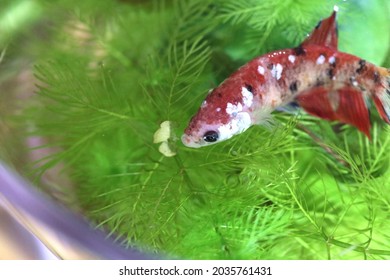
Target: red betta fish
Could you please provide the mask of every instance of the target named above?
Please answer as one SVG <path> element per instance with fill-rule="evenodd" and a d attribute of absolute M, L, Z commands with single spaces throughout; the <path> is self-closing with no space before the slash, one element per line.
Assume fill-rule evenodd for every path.
<path fill-rule="evenodd" d="M 269 120 L 271 112 L 292 102 L 298 103 L 304 110 L 313 115 L 326 120 L 337 120 L 354 126 L 370 138 L 370 121 L 368 107 L 368 101 L 372 99 L 382 119 L 390 125 L 390 69 L 377 66 L 351 54 L 340 52 L 337 47 L 338 41 L 336 27 L 337 6 L 331 16 L 321 21 L 307 38 L 296 48 L 277 51 L 255 58 L 240 68 L 216 88 L 211 91 L 203 102 L 198 112 L 191 120 L 182 137 L 182 141 L 186 146 L 195 148 L 217 143 L 228 139 L 244 131 L 254 124 L 264 124 Z"/>

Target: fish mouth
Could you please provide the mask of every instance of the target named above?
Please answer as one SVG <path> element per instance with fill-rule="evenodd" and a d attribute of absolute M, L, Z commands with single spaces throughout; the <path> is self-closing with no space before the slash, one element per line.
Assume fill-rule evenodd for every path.
<path fill-rule="evenodd" d="M 194 141 L 192 137 L 186 134 L 183 134 L 181 138 L 182 143 L 187 147 L 194 148 L 198 148 L 204 146 L 199 142 L 201 141 Z"/>

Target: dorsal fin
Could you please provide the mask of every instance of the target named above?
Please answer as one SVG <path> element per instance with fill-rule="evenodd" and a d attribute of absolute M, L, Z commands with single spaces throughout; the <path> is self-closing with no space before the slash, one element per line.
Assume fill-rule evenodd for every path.
<path fill-rule="evenodd" d="M 331 16 L 319 22 L 310 35 L 302 42 L 301 46 L 314 45 L 312 44 L 319 45 L 329 47 L 337 50 L 338 46 L 338 35 L 337 28 L 336 15 L 338 8 L 336 5 L 333 12 Z"/>

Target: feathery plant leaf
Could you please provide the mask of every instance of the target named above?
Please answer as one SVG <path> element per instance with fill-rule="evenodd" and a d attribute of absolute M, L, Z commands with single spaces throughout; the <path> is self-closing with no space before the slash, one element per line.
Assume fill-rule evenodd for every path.
<path fill-rule="evenodd" d="M 249 1 L 224 1 L 221 8 L 221 19 L 234 25 L 242 24 L 245 34 L 243 42 L 252 53 L 256 54 L 265 52 L 280 48 L 286 48 L 286 43 L 291 48 L 300 42 L 318 20 L 320 18 L 328 14 L 332 7 L 332 3 L 328 3 L 312 1 L 303 1 L 301 4 L 294 1 L 259 1 L 253 0 Z"/>
<path fill-rule="evenodd" d="M 163 63 L 160 67 L 164 67 L 168 66 L 169 76 L 168 80 L 154 82 L 158 88 L 154 88 L 161 93 L 155 97 L 153 101 L 156 107 L 156 110 L 161 110 L 162 107 L 165 111 L 166 109 L 164 119 L 172 119 L 171 114 L 178 111 L 179 106 L 184 106 L 185 109 L 192 105 L 193 99 L 187 100 L 189 95 L 190 90 L 194 87 L 194 83 L 198 80 L 199 75 L 201 75 L 210 56 L 210 50 L 205 41 L 200 37 L 189 45 L 190 41 L 185 41 L 180 45 L 172 45 L 168 52 L 167 61 Z"/>
<path fill-rule="evenodd" d="M 35 74 L 38 80 L 38 96 L 24 114 L 31 135 L 40 138 L 41 148 L 49 149 L 50 153 L 43 153 L 34 171 L 43 176 L 50 175 L 51 170 L 62 165 L 64 174 L 71 179 L 79 208 L 96 226 L 105 228 L 113 235 L 124 238 L 127 246 L 137 246 L 182 258 L 219 259 L 389 259 L 390 255 L 388 212 L 390 207 L 389 174 L 390 130 L 381 124 L 374 124 L 372 142 L 366 140 L 352 127 L 319 120 L 302 113 L 293 116 L 275 113 L 276 123 L 270 128 L 254 127 L 227 142 L 201 149 L 189 149 L 179 144 L 178 137 L 210 87 L 215 86 L 240 65 L 253 57 L 275 49 L 293 47 L 302 40 L 319 19 L 329 14 L 336 1 L 215 1 L 207 0 L 130 2 L 112 0 L 100 5 L 88 0 L 79 5 L 74 1 L 58 1 L 55 7 L 48 4 L 47 10 L 59 16 L 54 22 L 51 46 L 35 65 Z M 162 122 L 168 120 L 172 131 L 167 144 L 177 155 L 168 158 L 159 152 L 159 144 L 153 144 L 153 136 Z M 355 4 L 341 2 L 340 7 L 344 14 Z M 374 42 L 363 42 L 369 49 Z"/>

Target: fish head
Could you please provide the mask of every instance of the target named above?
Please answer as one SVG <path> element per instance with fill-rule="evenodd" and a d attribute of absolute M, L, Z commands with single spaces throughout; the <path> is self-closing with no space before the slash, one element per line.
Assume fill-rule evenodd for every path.
<path fill-rule="evenodd" d="M 181 139 L 184 145 L 188 147 L 197 148 L 218 143 L 226 140 L 248 129 L 252 124 L 251 112 L 253 101 L 253 87 L 243 82 L 241 78 L 233 76 L 226 80 L 218 87 L 212 90 L 203 102 L 198 111 L 192 118 Z"/>

